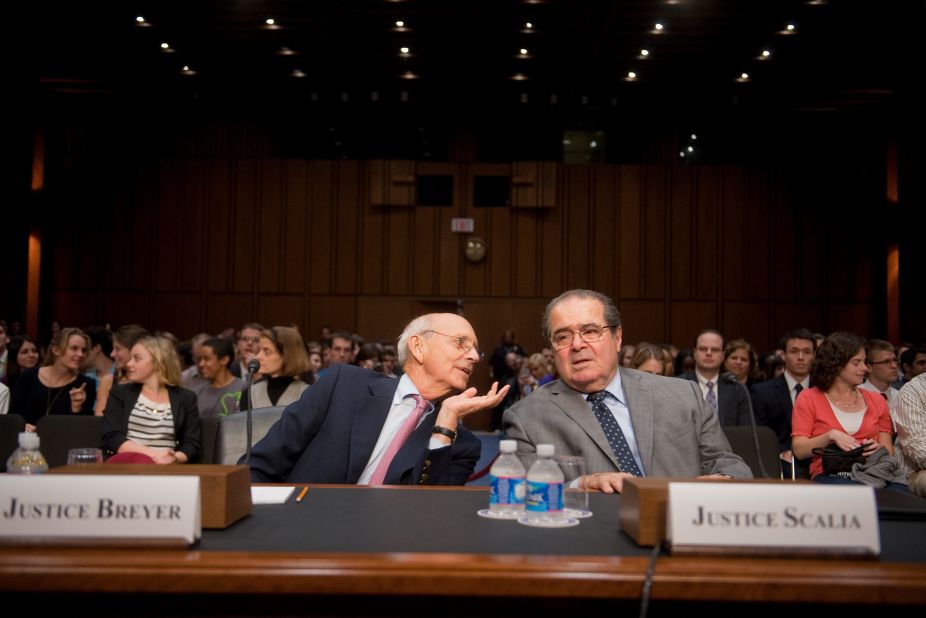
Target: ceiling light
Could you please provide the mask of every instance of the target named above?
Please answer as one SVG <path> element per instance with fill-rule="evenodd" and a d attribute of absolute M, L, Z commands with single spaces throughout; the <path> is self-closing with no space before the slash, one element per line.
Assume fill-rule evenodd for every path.
<path fill-rule="evenodd" d="M 520 48 L 520 55 L 523 56 L 527 56 L 528 54 L 528 50 L 525 48 Z"/>
<path fill-rule="evenodd" d="M 408 55 L 410 53 L 410 49 L 407 47 L 401 47 L 400 49 L 400 53 L 404 55 Z"/>
<path fill-rule="evenodd" d="M 533 29 L 533 25 L 532 22 L 527 22 L 524 24 L 524 28 L 527 30 L 531 30 Z"/>
<path fill-rule="evenodd" d="M 697 140 L 697 135 L 695 134 L 691 134 L 690 139 L 693 140 Z"/>
<path fill-rule="evenodd" d="M 306 75 L 302 70 L 298 69 L 294 69 L 290 74 L 291 77 L 298 78 L 304 78 Z"/>
<path fill-rule="evenodd" d="M 794 32 L 796 28 L 796 27 L 793 23 L 789 23 L 786 27 L 786 30 L 790 32 Z"/>
<path fill-rule="evenodd" d="M 399 28 L 403 28 L 405 24 L 405 22 L 401 20 L 397 20 L 395 23 L 395 26 Z"/>
<path fill-rule="evenodd" d="M 269 18 L 265 21 L 266 25 L 271 26 L 275 25 L 275 21 L 273 18 Z"/>
<path fill-rule="evenodd" d="M 528 77 L 522 73 L 517 73 L 510 78 L 510 79 L 516 81 L 525 81 L 529 78 Z"/>
<path fill-rule="evenodd" d="M 146 26 L 150 25 L 145 19 L 143 16 L 137 16 L 135 19 L 137 25 L 140 26 Z"/>
<path fill-rule="evenodd" d="M 770 57 L 771 53 L 769 50 L 763 50 L 761 54 L 763 58 L 767 58 Z"/>
<path fill-rule="evenodd" d="M 640 54 L 641 56 L 645 57 L 649 55 L 649 50 L 645 49 L 641 49 Z"/>
<path fill-rule="evenodd" d="M 680 157 L 684 158 L 686 155 L 687 154 L 683 151 L 680 151 L 679 154 Z"/>
<path fill-rule="evenodd" d="M 411 80 L 419 78 L 417 77 L 419 76 L 411 71 L 406 71 L 400 75 L 401 80 L 402 79 Z M 408 100 L 403 98 L 402 100 Z"/>
<path fill-rule="evenodd" d="M 161 48 L 167 50 L 165 49 L 169 49 L 169 44 L 165 42 L 162 42 L 160 45 Z"/>
<path fill-rule="evenodd" d="M 687 148 L 687 152 L 692 153 L 694 150 L 693 146 L 688 146 Z"/>
<path fill-rule="evenodd" d="M 184 65 L 181 70 L 181 74 L 188 76 L 192 76 L 197 74 L 197 72 L 192 69 L 187 65 Z"/>
<path fill-rule="evenodd" d="M 597 141 L 593 140 L 589 143 L 590 148 L 594 149 L 598 147 Z"/>
<path fill-rule="evenodd" d="M 735 81 L 742 83 L 749 82 L 751 78 L 750 77 L 748 73 L 744 72 L 742 73 L 741 73 L 739 77 L 737 77 Z"/>
<path fill-rule="evenodd" d="M 663 31 L 664 27 L 663 23 L 657 22 L 654 27 L 655 30 L 658 31 Z"/>
<path fill-rule="evenodd" d="M 635 79 L 636 79 L 637 75 L 634 71 L 630 71 L 627 75 L 627 78 L 632 80 Z"/>

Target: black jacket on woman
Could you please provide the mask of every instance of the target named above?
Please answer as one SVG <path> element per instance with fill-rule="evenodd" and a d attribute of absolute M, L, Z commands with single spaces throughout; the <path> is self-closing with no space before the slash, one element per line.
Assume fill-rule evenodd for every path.
<path fill-rule="evenodd" d="M 177 445 L 174 450 L 185 454 L 190 463 L 196 463 L 200 457 L 201 447 L 201 425 L 195 392 L 176 386 L 166 386 L 174 422 L 175 438 Z M 127 383 L 113 386 L 106 404 L 102 425 L 102 440 L 104 449 L 116 453 L 121 445 L 128 440 L 127 434 L 130 415 L 141 392 L 142 385 L 138 383 Z"/>

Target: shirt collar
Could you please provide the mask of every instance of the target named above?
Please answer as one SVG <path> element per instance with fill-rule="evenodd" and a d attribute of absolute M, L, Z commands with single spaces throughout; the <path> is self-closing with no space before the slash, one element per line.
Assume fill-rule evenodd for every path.
<path fill-rule="evenodd" d="M 789 391 L 793 391 L 796 384 L 801 384 L 805 388 L 809 386 L 809 376 L 805 376 L 805 378 L 799 383 L 786 369 L 783 374 L 789 387 Z"/>
<path fill-rule="evenodd" d="M 604 389 L 611 396 L 623 405 L 627 406 L 622 386 L 620 369 L 618 368 L 614 377 Z M 586 400 L 590 393 L 583 393 L 576 391 L 579 394 Z"/>
<path fill-rule="evenodd" d="M 713 386 L 717 386 L 719 379 L 719 375 L 709 379 L 705 377 L 696 370 L 695 369 L 695 374 L 700 385 L 706 388 L 708 383 L 708 382 L 712 382 Z"/>
<path fill-rule="evenodd" d="M 407 374 L 403 374 L 399 379 L 397 388 L 392 401 L 392 406 L 395 406 L 399 404 L 407 397 L 414 395 L 421 396 L 419 391 L 411 379 Z M 428 414 L 434 410 L 434 404 L 429 401 L 428 404 L 428 409 L 426 410 L 424 415 Z"/>

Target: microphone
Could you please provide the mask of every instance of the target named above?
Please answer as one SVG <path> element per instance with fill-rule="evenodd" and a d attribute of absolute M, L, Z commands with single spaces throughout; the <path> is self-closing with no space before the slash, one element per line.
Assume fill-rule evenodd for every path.
<path fill-rule="evenodd" d="M 253 389 L 253 375 L 260 369 L 260 361 L 257 359 L 251 359 L 247 364 L 247 377 L 248 405 L 246 413 L 246 451 L 244 463 L 249 466 L 252 441 L 252 419 L 253 397 L 252 393 Z"/>
<path fill-rule="evenodd" d="M 754 411 L 751 401 L 751 396 L 746 386 L 738 380 L 736 376 L 731 372 L 725 372 L 720 375 L 720 380 L 742 388 L 745 392 L 749 411 L 749 416 L 756 453 L 760 470 L 764 477 L 771 478 L 764 465 L 758 438 Z"/>

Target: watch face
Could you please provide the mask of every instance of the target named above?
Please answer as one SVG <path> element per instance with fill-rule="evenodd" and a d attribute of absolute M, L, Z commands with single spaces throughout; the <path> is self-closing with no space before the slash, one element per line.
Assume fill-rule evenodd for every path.
<path fill-rule="evenodd" d="M 464 252 L 467 259 L 472 262 L 478 262 L 484 259 L 486 251 L 486 247 L 485 243 L 481 238 L 475 237 L 471 237 L 466 242 Z"/>

